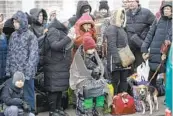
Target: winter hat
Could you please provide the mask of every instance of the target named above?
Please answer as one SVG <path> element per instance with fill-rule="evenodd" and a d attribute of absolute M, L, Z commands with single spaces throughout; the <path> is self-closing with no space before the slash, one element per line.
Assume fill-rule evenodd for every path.
<path fill-rule="evenodd" d="M 80 13 L 81 15 L 86 12 L 84 11 L 87 9 L 89 9 L 91 13 L 91 9 L 89 5 L 86 5 L 82 7 Z"/>
<path fill-rule="evenodd" d="M 12 18 L 9 19 L 5 21 L 7 22 L 4 23 L 3 32 L 5 35 L 10 35 L 15 31 Z"/>
<path fill-rule="evenodd" d="M 23 73 L 18 71 L 14 73 L 12 82 L 14 86 L 16 82 L 20 80 L 23 80 L 21 81 L 25 82 L 25 77 Z"/>
<path fill-rule="evenodd" d="M 108 11 L 109 10 L 108 1 L 106 0 L 102 0 L 104 1 L 100 1 L 99 11 L 102 9 L 106 9 Z"/>
<path fill-rule="evenodd" d="M 85 51 L 87 51 L 87 50 L 96 48 L 96 44 L 93 38 L 88 34 L 86 35 L 84 35 L 83 42 L 83 46 Z"/>

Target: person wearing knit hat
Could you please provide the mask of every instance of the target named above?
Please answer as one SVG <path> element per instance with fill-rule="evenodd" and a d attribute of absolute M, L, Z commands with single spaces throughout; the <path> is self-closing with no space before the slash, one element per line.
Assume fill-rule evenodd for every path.
<path fill-rule="evenodd" d="M 21 72 L 18 71 L 14 73 L 13 77 L 12 84 L 16 86 L 14 87 L 21 88 L 24 86 L 25 78 L 24 74 Z"/>
<path fill-rule="evenodd" d="M 88 34 L 87 33 L 84 37 L 83 44 L 84 53 L 85 53 L 84 57 L 84 61 L 87 68 L 87 69 L 91 71 L 91 75 L 95 80 L 96 78 L 96 80 L 100 78 L 101 71 L 99 66 L 98 65 L 97 61 L 96 60 L 95 52 L 97 52 L 95 48 L 96 48 L 96 44 L 93 38 Z"/>
<path fill-rule="evenodd" d="M 102 0 L 101 2 L 100 0 L 99 11 L 103 9 L 107 9 L 105 10 L 109 11 L 108 1 L 106 0 Z"/>
<path fill-rule="evenodd" d="M 84 36 L 83 42 L 83 46 L 85 51 L 90 54 L 90 51 L 92 54 L 91 50 L 92 51 L 96 48 L 96 44 L 93 38 L 88 34 Z"/>
<path fill-rule="evenodd" d="M 8 79 L 5 83 L 3 88 L 2 91 L 1 97 L 3 102 L 7 107 L 5 107 L 4 114 L 6 116 L 35 116 L 35 115 L 31 113 L 31 109 L 30 105 L 26 102 L 25 101 L 23 97 L 24 96 L 24 92 L 23 89 L 25 81 L 25 77 L 23 73 L 19 71 L 16 71 L 13 76 L 12 78 Z"/>

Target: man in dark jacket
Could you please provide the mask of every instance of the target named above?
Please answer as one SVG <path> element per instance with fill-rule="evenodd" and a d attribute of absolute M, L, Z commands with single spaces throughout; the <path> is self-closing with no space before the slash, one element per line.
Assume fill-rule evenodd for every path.
<path fill-rule="evenodd" d="M 31 29 L 31 30 L 36 36 L 38 38 L 44 34 L 45 27 L 47 22 L 47 14 L 45 10 L 44 9 L 34 8 L 30 10 L 30 13 L 32 21 L 30 29 Z"/>
<path fill-rule="evenodd" d="M 6 72 L 6 76 L 12 76 L 16 71 L 20 71 L 24 73 L 26 81 L 25 80 L 24 91 L 24 98 L 30 105 L 33 111 L 35 110 L 34 84 L 34 80 L 35 74 L 37 70 L 38 58 L 38 44 L 36 36 L 28 29 L 28 22 L 26 14 L 21 11 L 17 11 L 17 13 L 13 15 L 12 19 L 14 24 L 15 30 L 11 36 L 9 42 L 7 55 Z"/>
<path fill-rule="evenodd" d="M 161 50 L 161 45 L 163 44 L 165 40 L 169 40 L 172 41 L 172 2 L 170 1 L 166 1 L 168 2 L 163 2 L 163 4 L 161 8 L 161 18 L 154 21 L 151 27 L 143 44 L 142 43 L 141 51 L 143 54 L 144 61 L 145 59 L 146 61 L 149 57 L 149 64 L 150 68 L 149 79 L 149 81 L 155 72 L 158 66 L 161 62 L 162 59 L 164 61 L 166 58 L 166 54 L 162 54 L 160 48 Z M 152 80 L 150 84 L 156 87 L 156 81 L 158 73 L 165 73 L 165 62 L 163 63 L 159 71 Z M 150 49 L 150 50 L 147 49 L 151 48 Z"/>
<path fill-rule="evenodd" d="M 24 100 L 23 95 L 24 97 L 23 88 L 25 80 L 25 77 L 23 73 L 18 71 L 14 73 L 13 78 L 8 79 L 5 83 L 5 85 L 2 91 L 1 97 L 3 102 L 4 102 L 7 107 L 5 108 L 4 115 L 7 116 L 34 116 L 34 114 L 30 113 L 31 109 L 31 108 Z"/>
<path fill-rule="evenodd" d="M 44 74 L 45 84 L 45 88 L 48 92 L 48 97 L 50 112 L 49 116 L 54 116 L 58 115 L 63 114 L 63 116 L 66 116 L 66 114 L 63 110 L 62 112 L 61 103 L 62 92 L 68 89 L 69 83 L 69 75 L 70 77 L 69 71 L 71 63 L 71 50 L 69 49 L 65 49 L 68 44 L 69 44 L 71 40 L 67 35 L 67 28 L 56 19 L 53 19 L 55 20 L 51 22 L 49 26 L 49 30 L 47 34 L 46 40 L 48 40 L 46 44 L 48 45 L 46 54 L 44 56 Z"/>
<path fill-rule="evenodd" d="M 69 23 L 70 27 L 73 27 L 77 21 L 83 14 L 87 12 L 91 13 L 92 9 L 90 5 L 87 0 L 82 1 L 80 0 L 77 4 L 77 6 L 76 15 L 69 19 Z"/>
<path fill-rule="evenodd" d="M 134 69 L 139 65 L 142 63 L 143 59 L 142 60 L 142 55 L 140 49 L 145 38 L 149 30 L 149 29 L 153 22 L 155 18 L 152 12 L 149 10 L 141 7 L 139 3 L 139 0 L 129 0 L 129 10 L 126 12 L 127 16 L 127 25 L 126 30 L 128 35 L 129 43 L 131 49 L 134 54 L 136 59 L 134 65 Z"/>

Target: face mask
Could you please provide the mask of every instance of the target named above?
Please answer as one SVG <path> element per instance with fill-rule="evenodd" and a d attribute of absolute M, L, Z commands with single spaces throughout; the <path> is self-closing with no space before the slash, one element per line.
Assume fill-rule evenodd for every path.
<path fill-rule="evenodd" d="M 85 52 L 88 54 L 93 54 L 95 51 L 95 49 L 90 49 Z"/>
<path fill-rule="evenodd" d="M 24 84 L 25 83 L 21 80 L 15 82 L 15 86 L 18 88 L 23 88 Z"/>

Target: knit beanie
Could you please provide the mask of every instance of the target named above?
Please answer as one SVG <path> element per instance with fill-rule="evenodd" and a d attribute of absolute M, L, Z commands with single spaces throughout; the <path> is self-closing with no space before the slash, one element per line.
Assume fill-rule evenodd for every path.
<path fill-rule="evenodd" d="M 25 82 L 25 77 L 23 73 L 18 71 L 14 73 L 12 82 L 14 86 L 16 82 L 20 80 L 23 80 L 21 81 Z"/>
<path fill-rule="evenodd" d="M 85 51 L 87 51 L 87 50 L 96 48 L 96 44 L 94 40 L 91 36 L 87 35 L 85 35 L 83 39 L 83 46 Z"/>
<path fill-rule="evenodd" d="M 108 11 L 109 10 L 108 1 L 104 0 L 102 1 L 100 1 L 99 11 L 102 9 L 106 9 Z"/>
<path fill-rule="evenodd" d="M 4 22 L 3 33 L 7 35 L 11 35 L 15 30 L 13 25 L 13 21 L 11 17 L 10 19 L 6 20 L 5 24 Z"/>

